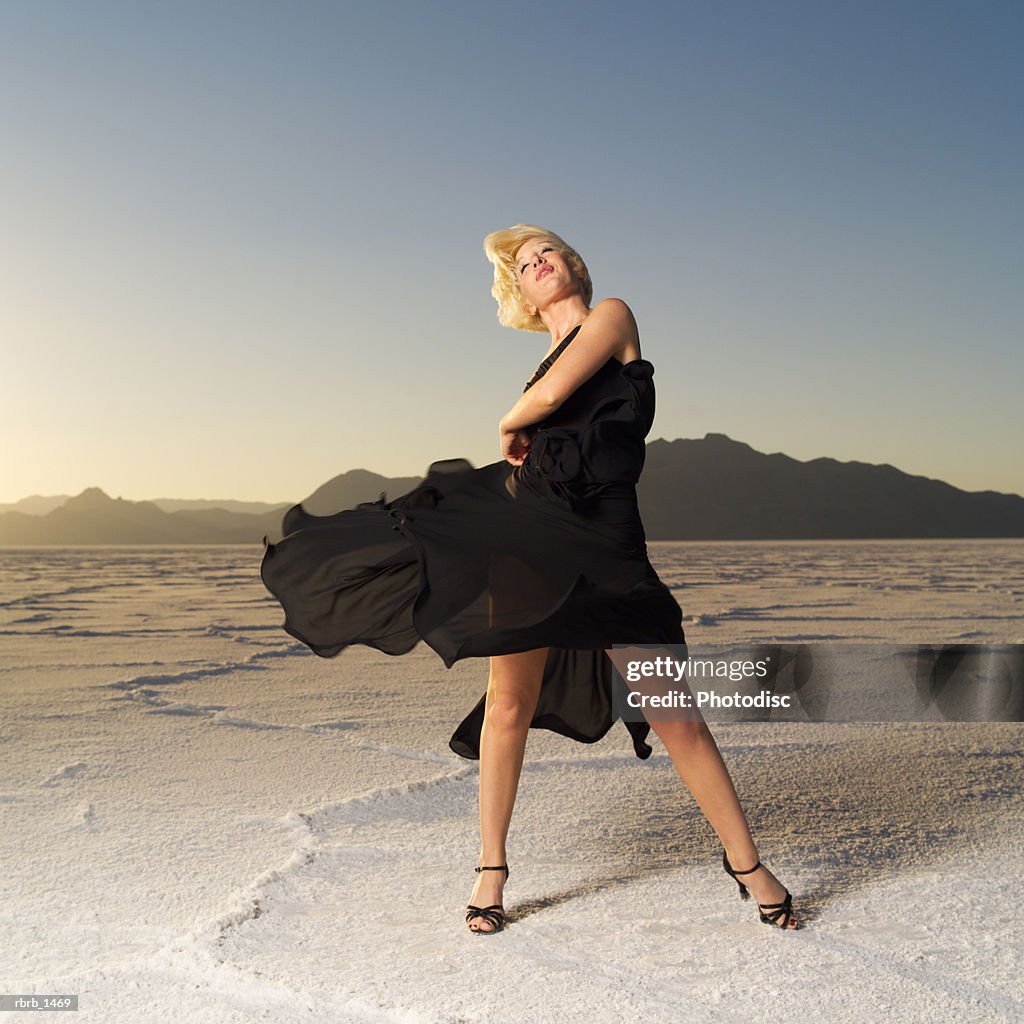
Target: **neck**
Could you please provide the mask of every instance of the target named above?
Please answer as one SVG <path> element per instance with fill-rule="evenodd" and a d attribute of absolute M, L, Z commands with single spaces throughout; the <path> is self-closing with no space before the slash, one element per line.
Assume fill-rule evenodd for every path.
<path fill-rule="evenodd" d="M 555 302 L 544 310 L 539 311 L 539 315 L 551 335 L 551 343 L 555 344 L 571 331 L 571 329 L 585 320 L 591 310 L 578 294 Z"/>

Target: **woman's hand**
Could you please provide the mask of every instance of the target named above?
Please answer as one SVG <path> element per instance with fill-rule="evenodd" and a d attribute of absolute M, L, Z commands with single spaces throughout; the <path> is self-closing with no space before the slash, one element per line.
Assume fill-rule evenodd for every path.
<path fill-rule="evenodd" d="M 503 458 L 514 466 L 522 465 L 528 454 L 530 446 L 530 434 L 525 430 L 511 430 L 506 427 L 504 419 L 499 425 L 500 444 Z"/>

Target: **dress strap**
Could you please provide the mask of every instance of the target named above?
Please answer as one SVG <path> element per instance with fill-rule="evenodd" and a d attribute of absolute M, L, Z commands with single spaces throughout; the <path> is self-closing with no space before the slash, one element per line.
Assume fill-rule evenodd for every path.
<path fill-rule="evenodd" d="M 552 353 L 541 362 L 532 378 L 527 383 L 524 389 L 524 393 L 546 373 L 554 362 L 562 353 L 578 332 L 582 324 L 579 324 L 563 339 Z"/>

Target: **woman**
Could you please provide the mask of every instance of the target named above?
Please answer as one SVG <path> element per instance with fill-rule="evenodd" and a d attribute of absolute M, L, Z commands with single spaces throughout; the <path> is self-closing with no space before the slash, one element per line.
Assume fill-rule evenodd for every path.
<path fill-rule="evenodd" d="M 523 223 L 487 235 L 484 251 L 494 266 L 494 295 L 502 325 L 550 334 L 550 351 L 498 428 L 503 461 L 476 469 L 462 459 L 434 463 L 420 486 L 388 503 L 384 496 L 332 516 L 311 516 L 299 505 L 286 513 L 281 543 L 267 546 L 261 576 L 286 610 L 285 629 L 326 658 L 357 642 L 398 656 L 424 639 L 449 666 L 466 657 L 490 657 L 488 690 L 451 737 L 450 746 L 463 757 L 480 759 L 481 860 L 465 918 L 470 931 L 489 935 L 504 929 L 503 886 L 509 875 L 505 845 L 530 727 L 545 728 L 583 742 L 597 742 L 615 722 L 614 697 L 624 686 L 606 655 L 613 644 L 685 644 L 679 606 L 650 565 L 635 493 L 654 411 L 653 366 L 641 357 L 637 325 L 626 303 L 608 298 L 591 307 L 593 285 L 581 256 L 553 232 Z M 737 881 L 743 899 L 752 891 L 764 923 L 798 928 L 788 892 L 761 863 L 731 780 L 710 732 L 699 714 L 687 721 L 626 722 L 639 758 L 652 753 L 645 740 L 652 726 L 723 844 L 723 867 Z"/>

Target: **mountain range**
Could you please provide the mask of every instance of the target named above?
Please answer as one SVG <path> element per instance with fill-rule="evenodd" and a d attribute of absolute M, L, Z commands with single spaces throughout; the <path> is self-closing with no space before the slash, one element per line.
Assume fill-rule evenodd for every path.
<path fill-rule="evenodd" d="M 764 454 L 721 433 L 708 433 L 703 439 L 654 440 L 647 445 L 646 464 L 637 492 L 647 538 L 653 540 L 818 539 L 980 537 L 1024 537 L 1024 497 L 992 491 L 967 492 L 939 480 L 908 474 L 892 466 L 821 458 L 802 462 L 780 453 Z M 0 512 L 0 546 L 99 544 L 103 545 L 260 543 L 264 535 L 279 540 L 281 516 L 291 503 L 163 499 L 136 502 L 112 497 L 94 486 L 75 496 L 32 496 Z M 301 502 L 312 514 L 325 515 L 385 495 L 391 500 L 418 484 L 420 477 L 388 478 L 359 468 L 332 478 Z"/>

